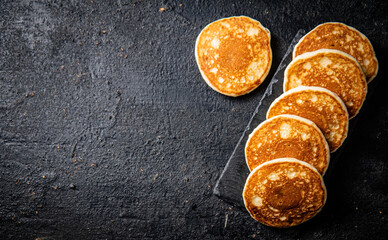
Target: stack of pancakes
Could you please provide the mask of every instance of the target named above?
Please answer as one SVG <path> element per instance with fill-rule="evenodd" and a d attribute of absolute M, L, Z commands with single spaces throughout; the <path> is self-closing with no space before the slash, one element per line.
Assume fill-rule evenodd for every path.
<path fill-rule="evenodd" d="M 330 22 L 318 26 L 303 37 L 295 47 L 292 61 L 285 70 L 284 79 L 284 93 L 273 102 L 267 111 L 267 120 L 261 123 L 250 135 L 245 148 L 246 161 L 251 172 L 247 179 L 243 193 L 244 202 L 247 209 L 253 218 L 266 225 L 276 227 L 288 227 L 297 225 L 310 219 L 318 213 L 324 205 L 326 200 L 326 189 L 322 177 L 328 166 L 330 158 L 330 153 L 338 149 L 346 138 L 348 129 L 348 121 L 358 113 L 366 96 L 367 84 L 377 75 L 378 63 L 372 45 L 364 35 L 355 29 L 342 23 Z"/>
<path fill-rule="evenodd" d="M 308 220 L 317 214 L 326 202 L 326 189 L 322 177 L 329 165 L 330 153 L 336 151 L 342 144 L 347 136 L 349 119 L 357 115 L 366 97 L 368 83 L 377 75 L 378 63 L 372 46 L 367 37 L 355 29 L 342 23 L 328 22 L 318 26 L 303 37 L 294 48 L 292 61 L 285 70 L 283 87 L 284 93 L 273 102 L 267 111 L 267 120 L 261 123 L 250 135 L 245 148 L 246 162 L 251 172 L 247 179 L 243 193 L 245 206 L 253 218 L 267 226 L 282 227 L 295 226 Z M 234 97 L 243 95 L 252 91 L 264 81 L 270 69 L 272 61 L 272 51 L 270 45 L 270 31 L 259 22 L 244 16 L 221 19 L 207 25 L 198 36 L 195 47 L 195 58 L 201 74 L 207 84 L 216 91 L 225 95 Z"/>

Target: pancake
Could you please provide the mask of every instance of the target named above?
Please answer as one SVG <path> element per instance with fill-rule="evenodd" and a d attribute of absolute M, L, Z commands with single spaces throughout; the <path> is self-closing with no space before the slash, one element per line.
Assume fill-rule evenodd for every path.
<path fill-rule="evenodd" d="M 331 49 L 336 49 L 347 53 L 353 56 L 360 64 L 366 76 L 367 81 L 369 82 L 377 75 L 378 67 L 378 62 L 372 45 L 366 36 L 354 28 L 338 22 L 327 22 L 318 26 L 303 37 L 294 48 L 293 54 L 293 58 L 306 52 L 311 52 L 322 48 Z"/>
<path fill-rule="evenodd" d="M 330 152 L 329 147 L 324 136 L 317 126 L 310 120 L 294 115 L 278 115 L 261 123 L 250 135 L 245 148 L 246 163 L 251 171 L 260 164 L 276 158 L 289 157 L 296 158 L 310 164 L 316 168 L 322 176 L 325 172 L 329 164 Z"/>
<path fill-rule="evenodd" d="M 280 158 L 265 163 L 255 168 L 248 177 L 243 192 L 243 196 L 245 207 L 253 218 L 261 223 L 269 226 L 282 228 L 294 226 L 302 223 L 314 217 L 322 208 L 326 201 L 326 189 L 322 177 L 314 167 L 307 163 L 293 158 Z"/>
<path fill-rule="evenodd" d="M 346 106 L 350 118 L 354 117 L 359 111 L 365 99 L 367 91 L 367 83 L 361 67 L 355 58 L 341 51 L 329 49 L 322 49 L 312 52 L 308 52 L 298 56 L 289 64 L 285 71 L 284 78 L 284 92 L 301 85 L 308 86 L 314 86 L 323 87 L 337 94 L 342 99 Z"/>
<path fill-rule="evenodd" d="M 274 101 L 269 108 L 267 114 L 267 119 L 268 119 L 281 114 L 287 114 L 296 115 L 311 120 L 317 125 L 324 135 L 328 143 L 331 152 L 333 152 L 341 146 L 347 135 L 348 127 L 348 115 L 346 107 L 340 98 L 334 93 L 324 88 L 318 87 L 313 87 L 299 86 L 284 93 L 276 99 Z"/>
<path fill-rule="evenodd" d="M 272 51 L 270 45 L 270 34 L 269 30 L 262 26 L 260 22 L 245 16 L 240 16 L 221 19 L 211 23 L 204 28 L 199 35 L 196 41 L 195 50 L 196 61 L 202 76 L 208 85 L 216 91 L 222 94 L 235 97 L 249 93 L 259 86 L 265 79 L 270 69 L 272 61 Z"/>

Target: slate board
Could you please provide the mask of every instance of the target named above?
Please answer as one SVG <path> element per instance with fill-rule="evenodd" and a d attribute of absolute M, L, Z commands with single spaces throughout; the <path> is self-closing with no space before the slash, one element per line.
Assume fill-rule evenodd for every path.
<path fill-rule="evenodd" d="M 243 209 L 244 205 L 242 196 L 242 192 L 247 178 L 250 172 L 246 164 L 245 157 L 245 145 L 249 135 L 258 125 L 266 119 L 266 112 L 273 101 L 283 93 L 283 83 L 284 71 L 287 66 L 292 60 L 292 52 L 294 47 L 306 32 L 304 29 L 300 29 L 294 37 L 267 88 L 254 112 L 245 129 L 218 180 L 213 191 L 214 194 L 225 201 Z M 325 174 L 324 179 L 329 177 L 335 164 L 339 158 L 345 146 L 342 146 L 335 152 L 330 155 L 330 164 Z M 359 114 L 350 121 L 347 139 L 348 139 L 357 122 L 360 114 Z"/>

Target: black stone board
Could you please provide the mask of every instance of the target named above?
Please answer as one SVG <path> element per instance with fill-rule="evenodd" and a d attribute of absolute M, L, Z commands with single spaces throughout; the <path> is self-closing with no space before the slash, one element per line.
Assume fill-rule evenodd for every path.
<path fill-rule="evenodd" d="M 301 38 L 305 35 L 306 31 L 301 29 L 296 34 L 276 71 L 265 92 L 258 104 L 249 122 L 234 149 L 223 171 L 214 188 L 214 194 L 224 200 L 242 208 L 244 205 L 242 196 L 242 192 L 247 178 L 250 172 L 246 164 L 244 149 L 250 133 L 261 123 L 266 120 L 266 114 L 269 107 L 275 99 L 283 93 L 283 86 L 284 72 L 289 63 L 292 61 L 292 53 L 295 46 Z M 359 114 L 349 121 L 349 125 L 347 137 L 342 146 L 330 155 L 330 164 L 324 176 L 324 179 L 328 178 L 336 162 L 341 159 L 341 154 L 347 139 L 349 138 L 356 127 L 360 114 Z M 373 92 L 369 86 L 369 96 Z"/>

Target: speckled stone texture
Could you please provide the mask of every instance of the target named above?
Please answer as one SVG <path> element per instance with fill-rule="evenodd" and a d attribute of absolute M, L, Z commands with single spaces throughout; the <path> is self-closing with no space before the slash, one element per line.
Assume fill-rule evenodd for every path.
<path fill-rule="evenodd" d="M 388 74 L 386 69 L 388 52 L 388 6 L 386 1 L 283 1 L 279 3 L 275 1 L 134 1 L 1 1 L 0 6 L 0 239 L 295 239 L 383 239 L 387 236 L 388 176 L 387 172 L 388 150 Z M 224 202 L 212 194 L 214 186 L 288 46 L 298 29 L 308 30 L 325 21 L 340 21 L 356 28 L 369 37 L 375 49 L 381 70 L 371 84 L 375 85 L 375 92 L 369 92 L 355 132 L 343 150 L 343 157 L 327 180 L 328 202 L 324 209 L 317 217 L 295 229 L 277 229 L 265 227 L 253 220 L 245 210 Z M 270 74 L 262 85 L 249 95 L 238 98 L 226 97 L 211 90 L 202 79 L 195 63 L 194 52 L 195 39 L 203 27 L 214 20 L 233 15 L 246 15 L 258 20 L 271 31 L 274 60 Z"/>

